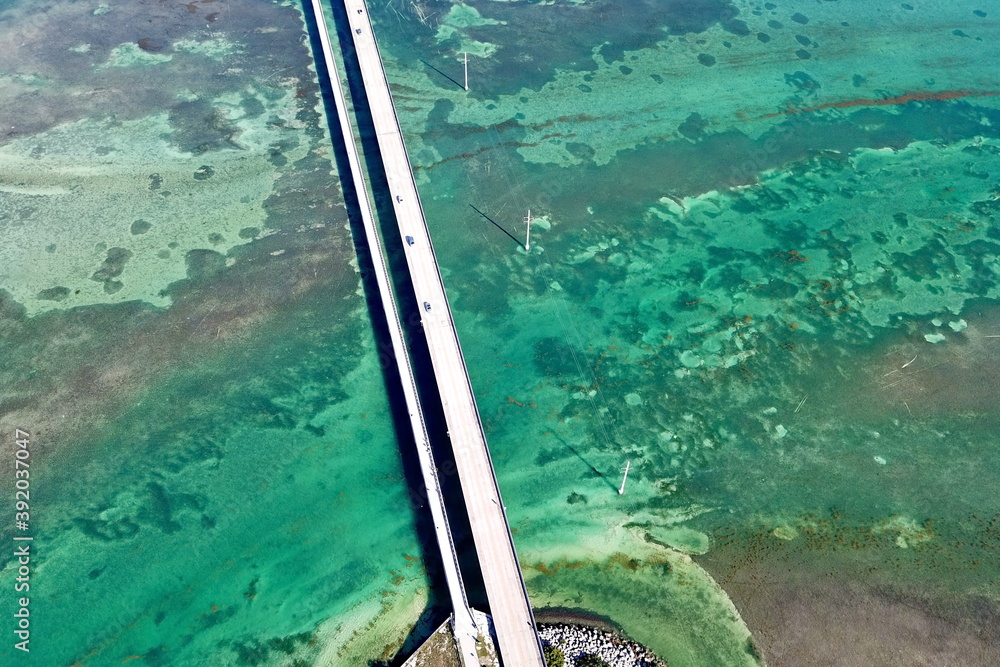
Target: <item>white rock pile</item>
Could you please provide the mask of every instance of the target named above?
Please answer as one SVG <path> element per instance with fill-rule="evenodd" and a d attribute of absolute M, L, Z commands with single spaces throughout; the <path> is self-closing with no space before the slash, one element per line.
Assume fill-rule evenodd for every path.
<path fill-rule="evenodd" d="M 539 624 L 539 634 L 544 644 L 549 644 L 561 649 L 567 660 L 567 667 L 575 667 L 577 660 L 587 654 L 595 654 L 612 667 L 666 667 L 665 663 L 658 658 L 650 651 L 641 645 L 604 630 L 574 624 Z"/>

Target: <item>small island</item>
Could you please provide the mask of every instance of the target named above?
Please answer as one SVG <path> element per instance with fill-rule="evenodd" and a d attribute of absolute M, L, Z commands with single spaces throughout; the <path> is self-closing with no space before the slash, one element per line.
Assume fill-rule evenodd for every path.
<path fill-rule="evenodd" d="M 578 622 L 551 622 L 538 624 L 538 634 L 542 641 L 547 667 L 667 667 L 667 663 L 640 644 L 629 639 L 602 623 L 591 625 Z M 403 663 L 402 667 L 462 667 L 450 630 L 450 624 L 446 622 L 407 660 Z M 492 645 L 481 652 L 481 662 L 484 667 L 497 667 L 496 655 Z"/>

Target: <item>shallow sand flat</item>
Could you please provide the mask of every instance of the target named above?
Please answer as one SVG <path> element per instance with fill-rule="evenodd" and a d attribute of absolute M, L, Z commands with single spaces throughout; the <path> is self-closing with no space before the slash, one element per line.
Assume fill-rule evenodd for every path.
<path fill-rule="evenodd" d="M 83 120 L 0 146 L 0 226 L 7 241 L 0 252 L 4 267 L 0 282 L 32 315 L 56 308 L 142 300 L 161 307 L 170 304 L 164 288 L 187 275 L 186 254 L 192 250 L 209 249 L 223 254 L 265 232 L 267 214 L 263 205 L 281 174 L 270 161 L 269 146 L 294 138 L 294 134 L 240 117 L 238 105 L 229 121 L 241 130 L 227 149 L 199 156 L 176 148 L 170 138 L 174 130 L 166 114 L 124 123 Z M 296 107 L 291 92 L 276 103 L 268 103 L 273 114 L 294 117 Z M 293 161 L 303 158 L 308 148 L 304 143 L 285 157 Z M 220 113 L 233 107 L 219 104 Z"/>

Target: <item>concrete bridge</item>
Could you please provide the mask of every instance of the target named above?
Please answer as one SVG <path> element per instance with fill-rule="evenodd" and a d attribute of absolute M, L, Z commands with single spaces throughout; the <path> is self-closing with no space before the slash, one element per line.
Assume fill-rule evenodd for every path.
<path fill-rule="evenodd" d="M 343 0 L 389 189 L 426 340 L 487 593 L 502 662 L 507 667 L 545 667 L 545 663 L 503 504 L 460 344 L 373 31 L 364 0 Z M 420 460 L 455 614 L 454 633 L 464 665 L 479 665 L 475 652 L 475 637 L 486 632 L 469 608 L 429 446 L 428 437 L 386 265 L 382 252 L 339 78 L 319 0 L 312 0 L 338 113 L 373 261 Z"/>

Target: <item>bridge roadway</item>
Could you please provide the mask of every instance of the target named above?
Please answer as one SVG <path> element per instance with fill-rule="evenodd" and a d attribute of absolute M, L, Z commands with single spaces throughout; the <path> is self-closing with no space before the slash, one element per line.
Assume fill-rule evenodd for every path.
<path fill-rule="evenodd" d="M 448 429 L 496 632 L 501 659 L 506 667 L 546 667 L 532 613 L 467 370 L 391 96 L 365 0 L 344 0 L 349 23 L 399 229 L 420 313 Z"/>
<path fill-rule="evenodd" d="M 417 393 L 411 360 L 406 348 L 398 308 L 393 293 L 387 264 L 379 237 L 352 127 L 348 116 L 346 100 L 330 42 L 329 35 L 320 0 L 311 0 L 332 91 L 360 209 L 367 243 L 370 249 L 378 286 L 411 426 L 418 452 L 423 478 L 453 609 L 452 628 L 463 667 L 479 667 L 476 642 L 479 631 L 469 605 L 447 516 L 442 492 L 436 474 L 423 412 Z M 489 631 L 484 626 L 481 630 L 484 635 Z"/>

